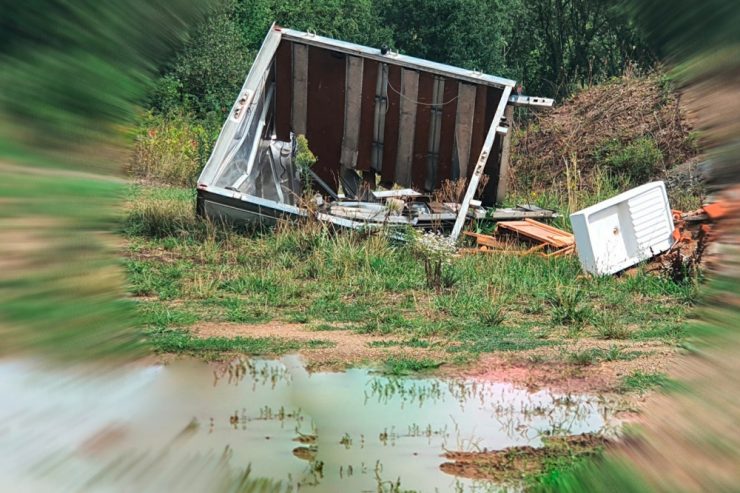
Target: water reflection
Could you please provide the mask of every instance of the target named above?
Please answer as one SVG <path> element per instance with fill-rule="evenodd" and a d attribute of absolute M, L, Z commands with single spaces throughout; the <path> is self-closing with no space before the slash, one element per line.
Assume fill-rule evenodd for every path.
<path fill-rule="evenodd" d="M 9 459 L 0 462 L 0 490 L 5 491 L 224 491 L 391 491 L 409 489 L 420 491 L 481 491 L 491 486 L 445 475 L 439 468 L 444 450 L 483 451 L 518 445 L 539 445 L 543 436 L 601 431 L 610 423 L 607 404 L 592 396 L 555 394 L 545 391 L 533 393 L 502 383 L 429 379 L 386 378 L 358 368 L 344 373 L 308 373 L 296 356 L 277 361 L 241 360 L 217 366 L 190 360 L 90 377 L 87 373 L 48 371 L 27 362 L 0 363 L 0 423 L 0 454 Z"/>

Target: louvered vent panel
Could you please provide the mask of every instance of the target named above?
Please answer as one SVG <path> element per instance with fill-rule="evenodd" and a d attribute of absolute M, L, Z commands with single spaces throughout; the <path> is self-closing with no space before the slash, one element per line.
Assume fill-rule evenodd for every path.
<path fill-rule="evenodd" d="M 662 238 L 671 233 L 671 229 L 666 218 L 661 190 L 656 188 L 642 195 L 629 200 L 628 207 L 633 228 L 635 232 L 635 240 L 641 249 L 649 249 L 655 240 Z"/>

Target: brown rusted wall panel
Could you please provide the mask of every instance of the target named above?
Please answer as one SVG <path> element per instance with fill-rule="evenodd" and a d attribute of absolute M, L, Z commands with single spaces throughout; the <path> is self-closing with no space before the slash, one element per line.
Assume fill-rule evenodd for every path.
<path fill-rule="evenodd" d="M 444 102 L 442 117 L 441 135 L 437 173 L 437 187 L 446 179 L 450 179 L 452 174 L 452 158 L 457 108 L 457 97 L 459 89 L 459 82 L 448 77 L 445 81 L 443 102 Z"/>
<path fill-rule="evenodd" d="M 307 45 L 298 43 L 294 43 L 292 47 L 292 97 L 291 120 L 291 126 L 294 132 L 299 135 L 307 133 L 308 91 L 308 79 L 309 49 Z"/>
<path fill-rule="evenodd" d="M 434 77 L 430 74 L 425 72 L 421 72 L 419 78 L 418 100 L 421 104 L 417 108 L 414 149 L 412 168 L 412 187 L 419 190 L 424 190 L 425 178 L 427 171 L 429 139 L 429 135 L 431 120 L 431 106 L 433 94 L 433 89 Z"/>
<path fill-rule="evenodd" d="M 292 43 L 282 40 L 275 55 L 276 85 L 275 130 L 278 139 L 284 141 L 290 140 L 290 130 L 292 95 Z"/>
<path fill-rule="evenodd" d="M 371 168 L 371 156 L 373 136 L 376 88 L 379 63 L 365 58 L 364 62 L 361 115 L 359 140 L 358 149 L 358 156 L 356 168 L 359 171 L 369 171 Z"/>
<path fill-rule="evenodd" d="M 344 122 L 345 90 L 346 69 L 345 60 L 345 55 L 335 52 L 314 47 L 309 47 L 307 130 L 306 134 L 311 149 L 318 159 L 317 164 L 312 168 L 321 178 L 336 189 L 338 185 L 339 165 Z"/>
<path fill-rule="evenodd" d="M 359 148 L 359 136 L 361 117 L 362 93 L 362 89 L 364 66 L 364 61 L 361 57 L 351 56 L 347 56 L 346 61 L 345 111 L 342 146 L 340 164 L 348 168 L 355 169 L 356 165 Z"/>
<path fill-rule="evenodd" d="M 482 192 L 481 197 L 484 205 L 491 205 L 495 203 L 498 183 L 498 177 L 500 164 L 502 137 L 498 134 L 494 140 L 494 144 L 484 169 L 484 174 L 489 176 L 489 180 Z M 495 113 L 503 93 L 501 89 L 488 86 L 487 91 L 486 118 L 485 131 L 487 132 Z"/>
<path fill-rule="evenodd" d="M 386 113 L 384 139 L 383 158 L 383 163 L 381 175 L 382 182 L 387 185 L 392 185 L 395 180 L 395 171 L 397 154 L 400 102 L 400 97 L 399 93 L 401 86 L 401 66 L 389 65 L 388 86 L 388 108 Z"/>
<path fill-rule="evenodd" d="M 312 150 L 320 159 L 314 169 L 321 178 L 334 187 L 338 186 L 339 163 L 344 129 L 346 62 L 344 55 L 315 47 L 309 47 L 307 136 Z M 418 100 L 421 104 L 416 108 L 412 165 L 412 187 L 423 191 L 427 170 L 431 109 L 434 75 L 419 71 Z M 357 171 L 371 171 L 371 162 L 376 90 L 380 62 L 364 59 L 357 166 Z M 401 67 L 389 63 L 388 108 L 385 119 L 382 182 L 388 186 L 396 181 L 395 171 L 397 158 L 400 112 Z M 279 139 L 288 141 L 291 130 L 292 86 L 292 43 L 283 41 L 276 52 L 275 73 L 276 91 L 275 130 Z M 457 80 L 446 78 L 442 101 L 448 102 L 443 108 L 436 186 L 452 176 L 452 162 L 459 84 Z M 501 89 L 479 85 L 476 89 L 476 102 L 474 112 L 468 178 L 471 174 L 502 93 Z M 501 140 L 497 136 L 484 173 L 491 176 L 482 196 L 485 203 L 494 203 L 500 162 Z"/>

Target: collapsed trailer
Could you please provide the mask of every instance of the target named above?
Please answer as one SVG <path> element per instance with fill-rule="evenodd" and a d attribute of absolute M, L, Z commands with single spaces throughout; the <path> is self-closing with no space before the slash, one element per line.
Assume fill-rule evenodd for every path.
<path fill-rule="evenodd" d="M 265 38 L 197 184 L 197 207 L 199 214 L 227 221 L 273 223 L 280 219 L 314 214 L 321 220 L 343 227 L 357 228 L 375 224 L 405 224 L 420 227 L 435 225 L 451 226 L 456 238 L 467 217 L 486 217 L 487 209 L 502 199 L 507 187 L 509 130 L 514 105 L 552 106 L 552 100 L 511 94 L 515 81 L 395 53 L 385 48 L 377 49 L 283 28 L 273 25 Z M 466 193 L 459 204 L 434 201 L 433 194 L 447 180 L 466 180 Z M 305 135 L 318 161 L 309 169 L 301 169 L 295 161 L 297 135 Z M 308 207 L 304 186 L 309 183 L 318 193 Z"/>

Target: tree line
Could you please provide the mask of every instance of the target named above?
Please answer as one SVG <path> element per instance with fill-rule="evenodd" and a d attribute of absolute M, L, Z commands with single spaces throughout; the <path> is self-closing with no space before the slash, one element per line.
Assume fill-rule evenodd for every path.
<path fill-rule="evenodd" d="M 258 0 L 221 0 L 202 21 L 193 26 L 184 45 L 160 67 L 160 76 L 151 92 L 150 107 L 161 114 L 181 109 L 202 118 L 220 120 L 222 114 L 231 104 L 270 24 L 274 21 L 283 26 L 371 46 L 386 45 L 402 53 L 511 78 L 520 82 L 527 94 L 564 98 L 579 88 L 622 74 L 627 67 L 648 68 L 655 62 L 652 53 L 630 9 L 620 0 Z"/>

